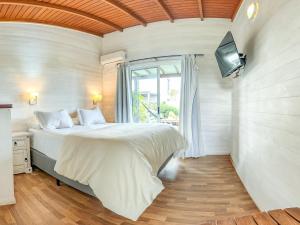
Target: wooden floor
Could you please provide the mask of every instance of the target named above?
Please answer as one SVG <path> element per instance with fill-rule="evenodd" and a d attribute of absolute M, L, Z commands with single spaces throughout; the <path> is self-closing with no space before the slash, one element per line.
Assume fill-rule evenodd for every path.
<path fill-rule="evenodd" d="M 33 174 L 23 174 L 15 176 L 15 193 L 17 204 L 12 206 L 0 207 L 0 224 L 23 224 L 27 225 L 36 224 L 48 225 L 81 224 L 91 225 L 96 224 L 120 224 L 124 225 L 135 224 L 150 224 L 154 225 L 163 224 L 173 225 L 186 224 L 210 224 L 217 219 L 222 219 L 233 216 L 241 216 L 259 212 L 246 191 L 239 179 L 234 169 L 228 156 L 210 156 L 198 159 L 172 160 L 160 175 L 166 188 L 143 214 L 137 222 L 133 222 L 115 214 L 104 208 L 97 199 L 81 193 L 65 185 L 57 187 L 54 179 L 41 171 L 34 171 Z"/>
<path fill-rule="evenodd" d="M 254 215 L 247 216 L 230 219 L 225 220 L 216 222 L 215 225 L 299 225 L 300 219 L 300 208 L 288 208 L 290 209 L 281 210 L 281 209 L 258 213 Z"/>

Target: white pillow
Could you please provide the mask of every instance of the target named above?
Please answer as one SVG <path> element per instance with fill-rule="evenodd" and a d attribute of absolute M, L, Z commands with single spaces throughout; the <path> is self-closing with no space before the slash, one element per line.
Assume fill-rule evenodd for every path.
<path fill-rule="evenodd" d="M 88 126 L 88 125 L 97 124 L 101 124 L 106 123 L 105 119 L 100 109 L 97 106 L 97 108 L 89 110 L 85 109 L 78 109 L 78 117 L 81 125 Z"/>
<path fill-rule="evenodd" d="M 73 127 L 73 123 L 71 118 L 66 110 L 59 110 L 61 111 L 53 112 L 44 112 L 38 111 L 34 112 L 35 115 L 39 122 L 40 126 L 44 129 L 52 129 L 69 128 Z"/>
<path fill-rule="evenodd" d="M 65 110 L 61 110 L 60 113 L 60 126 L 57 128 L 70 128 L 74 126 L 74 124 L 71 117 L 70 117 L 69 113 Z"/>

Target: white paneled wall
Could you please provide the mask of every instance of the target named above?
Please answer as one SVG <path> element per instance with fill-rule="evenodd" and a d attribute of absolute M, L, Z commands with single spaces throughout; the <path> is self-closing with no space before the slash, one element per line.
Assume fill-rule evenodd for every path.
<path fill-rule="evenodd" d="M 91 102 L 91 95 L 95 92 L 99 92 L 101 84 L 100 67 L 99 59 L 101 52 L 101 39 L 95 36 L 71 30 L 51 26 L 23 23 L 2 23 L 0 25 L 0 94 L 2 103 L 8 102 L 14 105 L 12 112 L 12 118 L 14 125 L 14 130 L 21 130 L 26 129 L 26 123 L 32 116 L 33 110 L 56 110 L 65 108 L 71 111 L 79 107 L 88 106 Z M 39 93 L 38 101 L 38 105 L 34 106 L 28 106 L 26 94 L 30 91 L 35 91 Z"/>
<path fill-rule="evenodd" d="M 216 49 L 222 38 L 230 28 L 231 24 L 229 20 L 221 19 L 207 19 L 204 21 L 197 19 L 184 19 L 180 20 L 177 20 L 173 23 L 166 21 L 159 22 L 148 24 L 147 27 L 137 26 L 126 29 L 122 32 L 114 32 L 106 35 L 103 39 L 103 52 L 104 54 L 113 52 L 117 50 L 126 50 L 129 59 L 136 59 L 163 55 L 178 54 L 200 53 L 208 55 L 212 55 Z"/>
<path fill-rule="evenodd" d="M 125 49 L 128 55 L 128 59 L 136 59 L 148 57 L 177 54 L 201 53 L 205 54 L 202 60 L 200 81 L 199 86 L 201 94 L 201 107 L 198 112 L 201 113 L 203 132 L 203 138 L 206 154 L 223 154 L 231 152 L 231 79 L 222 79 L 214 56 L 214 52 L 225 34 L 231 28 L 231 24 L 229 20 L 217 19 L 208 19 L 204 21 L 197 19 L 185 19 L 183 20 L 176 20 L 174 24 L 166 21 L 149 24 L 147 27 L 138 26 L 127 29 L 122 32 L 116 32 L 106 35 L 103 39 L 103 54 Z M 110 120 L 114 118 L 114 105 L 116 73 L 116 69 L 115 65 L 106 65 L 103 69 L 103 110 L 106 117 Z"/>
<path fill-rule="evenodd" d="M 246 17 L 246 9 L 251 0 L 246 0 L 243 5 L 233 26 L 233 32 L 240 50 L 248 55 L 248 63 L 245 71 L 240 78 L 234 81 L 233 100 L 233 148 L 232 157 L 237 170 L 243 182 L 259 208 L 263 210 L 300 206 L 300 87 L 300 0 L 266 0 L 260 1 L 260 11 L 255 21 L 249 21 Z"/>
<path fill-rule="evenodd" d="M 200 62 L 201 70 L 201 75 L 199 78 L 199 83 L 200 105 L 199 113 L 201 114 L 201 130 L 203 142 L 206 154 L 214 155 L 215 154 L 227 154 L 231 152 L 231 142 L 232 138 L 231 123 L 231 98 L 232 84 L 230 79 L 221 79 L 219 68 L 215 64 L 215 56 L 208 56 L 201 58 Z"/>
<path fill-rule="evenodd" d="M 12 161 L 13 159 L 12 146 L 11 123 L 11 114 L 10 109 L 4 108 L 0 108 L 0 185 L 1 189 L 0 194 L 0 205 L 14 204 L 15 202 L 14 190 L 13 175 L 13 165 Z"/>
<path fill-rule="evenodd" d="M 115 99 L 116 89 L 117 69 L 117 65 L 114 63 L 109 63 L 111 64 L 107 64 L 103 67 L 102 74 L 102 95 L 103 93 L 102 110 L 104 115 L 107 121 L 112 122 L 114 121 L 115 117 Z"/>

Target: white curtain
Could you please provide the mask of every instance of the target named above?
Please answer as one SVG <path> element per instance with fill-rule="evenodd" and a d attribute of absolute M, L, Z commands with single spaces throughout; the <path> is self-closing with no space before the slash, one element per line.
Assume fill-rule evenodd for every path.
<path fill-rule="evenodd" d="M 117 79 L 117 83 L 116 104 L 116 114 L 115 116 L 116 122 L 121 123 L 125 123 L 132 122 L 132 106 L 131 85 L 131 75 L 128 70 L 128 68 L 125 63 L 122 63 L 118 65 Z"/>
<path fill-rule="evenodd" d="M 199 157 L 204 155 L 204 149 L 202 145 L 201 135 L 200 118 L 200 104 L 198 88 L 198 79 L 200 70 L 199 67 L 199 61 L 197 55 L 184 55 L 182 59 L 181 97 L 180 104 L 180 130 L 183 135 L 186 139 L 189 145 L 188 149 L 183 153 L 183 152 L 178 155 L 181 157 Z"/>

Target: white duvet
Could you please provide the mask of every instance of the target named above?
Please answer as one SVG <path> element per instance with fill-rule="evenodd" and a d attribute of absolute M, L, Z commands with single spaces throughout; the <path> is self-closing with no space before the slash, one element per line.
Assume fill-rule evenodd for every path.
<path fill-rule="evenodd" d="M 171 126 L 160 124 L 112 124 L 99 129 L 74 134 L 66 135 L 55 167 L 55 171 L 64 176 L 90 186 L 105 207 L 116 213 L 132 220 L 136 220 L 164 188 L 161 180 L 157 177 L 157 173 L 160 167 L 171 154 L 185 148 L 186 144 L 182 136 Z"/>

